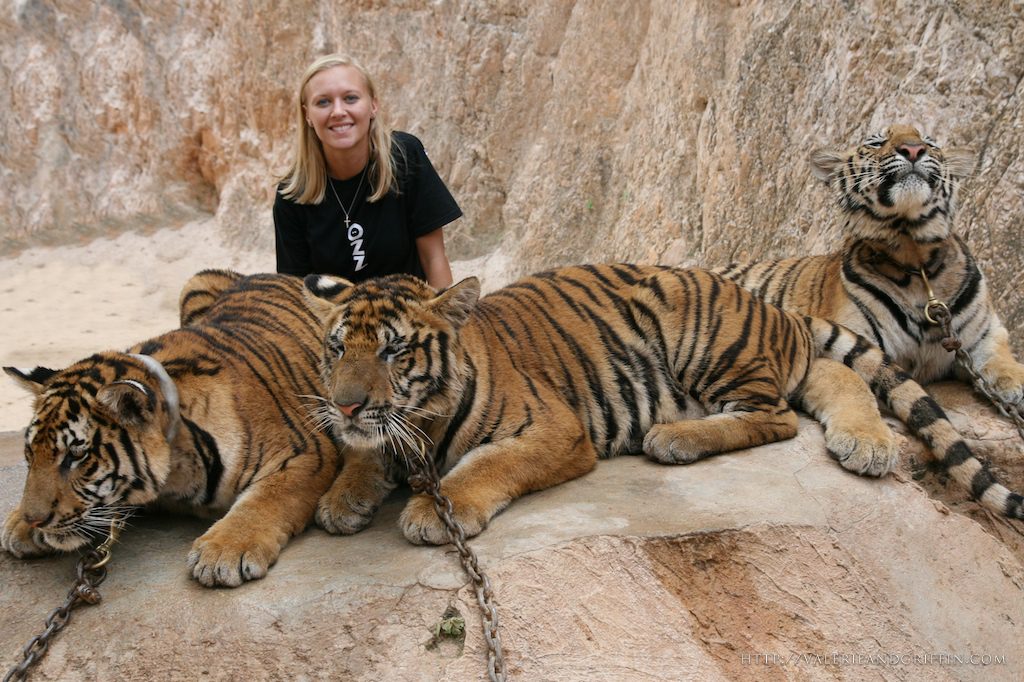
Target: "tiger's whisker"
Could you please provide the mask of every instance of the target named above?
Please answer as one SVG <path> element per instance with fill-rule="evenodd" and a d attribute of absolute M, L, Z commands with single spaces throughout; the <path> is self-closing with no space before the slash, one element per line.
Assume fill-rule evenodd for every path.
<path fill-rule="evenodd" d="M 432 439 L 420 428 L 407 419 L 406 417 L 396 412 L 395 417 L 404 427 L 412 432 L 410 435 L 416 435 L 418 440 L 422 441 L 425 446 L 432 443 Z"/>
<path fill-rule="evenodd" d="M 453 414 L 442 413 L 419 407 L 413 406 L 396 405 L 394 408 L 416 414 L 444 418 L 450 418 L 454 416 Z"/>

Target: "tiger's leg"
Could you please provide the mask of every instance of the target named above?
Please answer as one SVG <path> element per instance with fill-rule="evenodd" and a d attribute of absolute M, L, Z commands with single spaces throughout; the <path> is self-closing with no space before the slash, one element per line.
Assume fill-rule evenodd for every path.
<path fill-rule="evenodd" d="M 994 339 L 991 353 L 986 361 L 982 364 L 975 360 L 976 366 L 980 366 L 980 373 L 992 386 L 1000 397 L 1010 402 L 1020 402 L 1024 397 L 1024 365 L 1016 361 L 1011 350 L 1006 329 L 1001 326 L 993 332 Z M 958 369 L 957 373 L 966 381 L 970 382 L 970 377 L 962 370 Z"/>
<path fill-rule="evenodd" d="M 898 445 L 895 437 L 880 415 L 876 399 L 867 385 L 852 369 L 835 360 L 819 358 L 813 363 L 804 383 L 800 398 L 802 406 L 824 426 L 826 446 L 843 467 L 860 475 L 882 476 L 892 471 L 898 462 Z"/>
<path fill-rule="evenodd" d="M 557 415 L 535 413 L 534 426 L 517 436 L 509 437 L 477 447 L 466 454 L 442 479 L 441 492 L 451 500 L 455 518 L 462 526 L 468 538 L 480 533 L 492 518 L 513 500 L 529 492 L 544 489 L 580 476 L 592 470 L 596 463 L 596 452 L 577 417 L 566 408 L 565 413 Z M 424 493 L 411 498 L 402 513 L 399 522 L 406 538 L 416 544 L 443 544 L 448 542 L 447 531 L 434 510 L 433 499 Z"/>
<path fill-rule="evenodd" d="M 330 488 L 319 500 L 316 513 L 317 524 L 329 533 L 352 534 L 358 532 L 368 525 L 385 498 L 397 485 L 384 463 L 384 455 L 372 450 L 358 450 L 350 448 L 345 450 L 343 458 L 344 462 L 342 470 Z"/>
<path fill-rule="evenodd" d="M 310 472 L 310 463 L 301 463 L 269 474 L 251 484 L 232 505 L 227 514 L 195 541 L 187 559 L 193 576 L 203 585 L 237 586 L 246 581 L 262 578 L 292 536 L 304 530 L 312 518 L 320 495 L 327 489 L 335 472 L 333 466 L 322 466 Z"/>
<path fill-rule="evenodd" d="M 730 401 L 727 411 L 696 419 L 654 425 L 644 438 L 643 451 L 651 458 L 662 463 L 687 464 L 715 454 L 791 438 L 796 435 L 798 420 L 796 414 L 783 398 L 779 398 L 775 405 L 766 405 L 759 401 Z"/>

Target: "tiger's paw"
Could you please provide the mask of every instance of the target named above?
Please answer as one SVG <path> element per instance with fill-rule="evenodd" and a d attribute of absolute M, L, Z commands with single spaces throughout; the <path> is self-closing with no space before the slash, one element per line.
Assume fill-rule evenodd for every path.
<path fill-rule="evenodd" d="M 329 489 L 320 497 L 315 514 L 315 522 L 324 530 L 333 534 L 353 534 L 362 530 L 371 522 L 374 515 L 390 492 L 397 486 L 382 464 L 380 456 L 375 452 L 348 450 L 342 470 Z"/>
<path fill-rule="evenodd" d="M 249 537 L 226 530 L 217 528 L 218 523 L 195 541 L 186 563 L 194 578 L 203 585 L 209 587 L 219 586 L 236 587 L 247 581 L 259 579 L 265 576 L 269 568 L 276 560 L 283 542 L 264 541 L 258 542 Z"/>
<path fill-rule="evenodd" d="M 399 524 L 406 538 L 414 544 L 424 544 L 441 545 L 450 542 L 448 531 L 434 509 L 433 499 L 425 494 L 417 494 L 409 500 L 400 517 Z M 480 533 L 486 526 L 489 518 L 486 514 L 468 511 L 464 506 L 453 503 L 453 512 L 452 517 L 462 528 L 466 537 L 472 537 Z"/>
<path fill-rule="evenodd" d="M 320 498 L 315 515 L 316 524 L 329 533 L 336 534 L 353 534 L 365 528 L 371 521 L 379 506 L 379 501 L 360 499 L 347 492 L 339 494 L 330 491 Z"/>
<path fill-rule="evenodd" d="M 1024 366 L 1020 365 L 1014 365 L 1013 371 L 1009 371 L 991 379 L 990 382 L 997 396 L 1007 402 L 1017 404 L 1021 403 L 1024 398 Z"/>
<path fill-rule="evenodd" d="M 883 422 L 879 421 L 874 429 L 856 432 L 832 430 L 826 432 L 825 438 L 828 451 L 844 468 L 857 474 L 878 477 L 886 475 L 896 468 L 899 458 L 899 444 L 892 432 Z"/>
<path fill-rule="evenodd" d="M 38 531 L 29 526 L 23 519 L 20 508 L 16 508 L 8 516 L 0 533 L 0 547 L 17 558 L 28 558 L 53 553 L 52 549 L 48 548 L 38 541 Z"/>
<path fill-rule="evenodd" d="M 680 430 L 681 424 L 666 425 L 662 424 L 654 424 L 643 439 L 643 452 L 652 459 L 664 464 L 688 464 L 698 460 L 704 456 L 692 439 L 686 437 Z"/>

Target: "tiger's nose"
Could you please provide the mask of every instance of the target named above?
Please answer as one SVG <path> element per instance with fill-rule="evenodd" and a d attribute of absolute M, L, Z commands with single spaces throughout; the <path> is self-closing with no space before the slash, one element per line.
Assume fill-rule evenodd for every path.
<path fill-rule="evenodd" d="M 348 417 L 352 417 L 366 404 L 363 402 L 354 402 L 347 404 L 337 404 L 340 411 Z"/>
<path fill-rule="evenodd" d="M 336 387 L 331 396 L 334 404 L 346 417 L 353 417 L 366 405 L 369 400 L 369 396 L 364 387 L 345 381 Z"/>
<path fill-rule="evenodd" d="M 918 158 L 926 153 L 924 145 L 912 144 L 901 144 L 896 147 L 897 152 L 912 162 L 915 162 Z"/>
<path fill-rule="evenodd" d="M 44 525 L 52 518 L 53 514 L 51 513 L 35 514 L 28 512 L 24 512 L 23 517 L 27 525 L 33 528 L 38 528 Z"/>

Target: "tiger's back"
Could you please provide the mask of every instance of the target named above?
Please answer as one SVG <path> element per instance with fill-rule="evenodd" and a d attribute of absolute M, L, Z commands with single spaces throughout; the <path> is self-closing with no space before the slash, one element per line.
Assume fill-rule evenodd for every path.
<path fill-rule="evenodd" d="M 842 264 L 840 254 L 831 254 L 738 264 L 714 270 L 719 274 L 738 283 L 756 296 L 785 309 L 838 322 L 849 327 L 849 322 L 857 323 L 844 314 L 844 307 L 850 302 L 843 288 L 840 275 Z"/>
<path fill-rule="evenodd" d="M 327 470 L 336 466 L 336 451 L 328 439 L 308 428 L 305 397 L 317 393 L 320 325 L 302 301 L 299 279 L 278 275 L 241 276 L 229 271 L 212 270 L 198 273 L 184 286 L 180 306 L 183 327 L 136 346 L 128 351 L 152 356 L 162 363 L 183 394 L 196 397 L 182 408 L 189 415 L 184 420 L 197 442 L 216 442 L 223 472 L 214 499 L 189 498 L 188 503 L 214 505 L 215 509 L 225 510 L 260 473 L 298 465 Z"/>
<path fill-rule="evenodd" d="M 814 353 L 812 341 L 804 325 L 785 312 L 744 295 L 731 284 L 705 271 L 622 265 L 569 267 L 527 277 L 481 299 L 463 334 L 477 347 L 501 348 L 515 372 L 547 384 L 570 405 L 582 421 L 599 457 L 639 452 L 652 425 L 700 416 L 736 400 L 773 403 L 794 392 L 806 373 Z M 792 415 L 788 407 L 778 407 L 780 420 Z M 737 314 L 721 316 L 723 309 Z"/>

